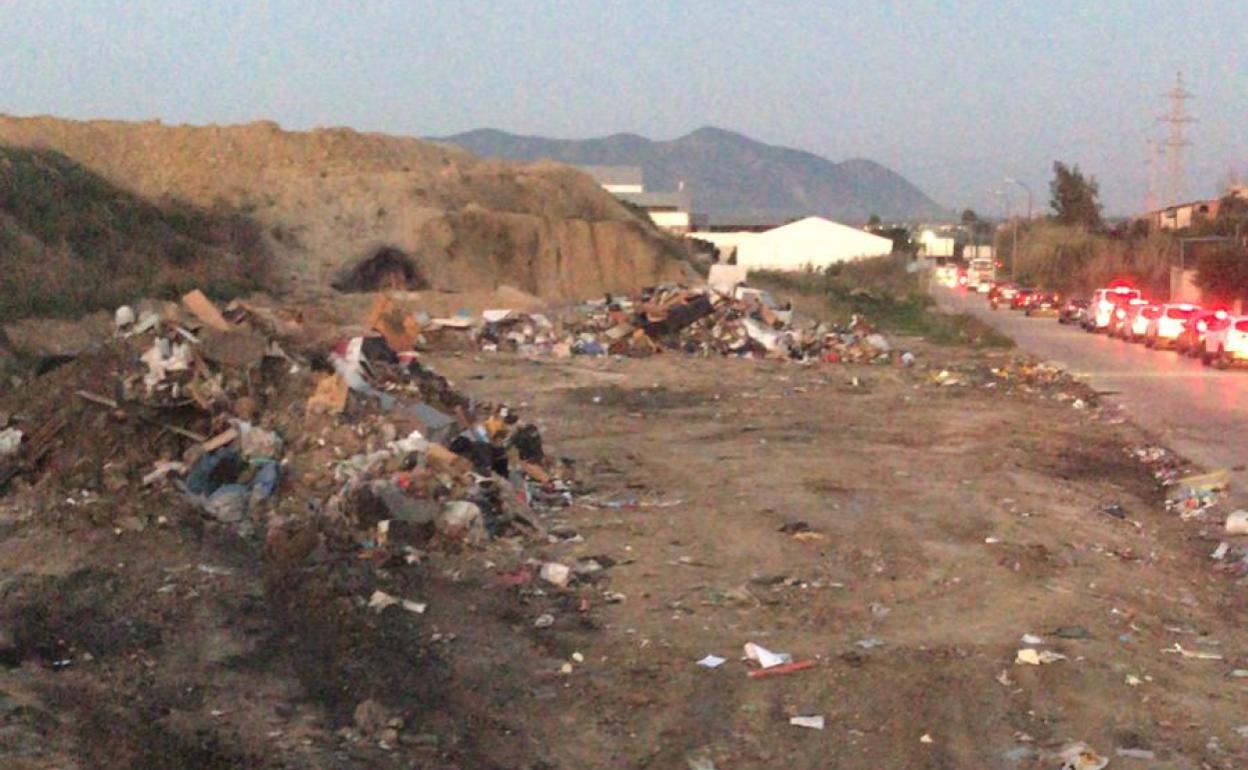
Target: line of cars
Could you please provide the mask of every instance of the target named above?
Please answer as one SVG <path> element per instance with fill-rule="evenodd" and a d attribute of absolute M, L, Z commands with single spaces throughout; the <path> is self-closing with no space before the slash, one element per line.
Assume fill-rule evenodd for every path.
<path fill-rule="evenodd" d="M 1053 293 L 1000 281 L 990 281 L 985 289 L 982 281 L 973 288 L 986 296 L 994 310 L 1003 305 L 1013 310 L 1022 310 L 1028 315 L 1055 315 L 1059 323 L 1079 326 L 1091 333 L 1105 333 L 1114 338 L 1143 344 L 1149 348 L 1174 350 L 1183 355 L 1200 358 L 1205 365 L 1223 368 L 1248 360 L 1248 316 L 1233 316 L 1225 307 L 1203 307 L 1192 303 L 1148 301 L 1140 290 L 1122 283 L 1095 290 L 1089 298 L 1069 297 L 1064 299 Z"/>

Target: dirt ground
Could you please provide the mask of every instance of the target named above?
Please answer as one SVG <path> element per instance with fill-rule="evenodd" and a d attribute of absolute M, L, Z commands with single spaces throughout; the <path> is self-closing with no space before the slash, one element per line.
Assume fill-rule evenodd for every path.
<path fill-rule="evenodd" d="M 793 364 L 663 355 L 645 360 L 540 359 L 474 354 L 429 356 L 429 362 L 470 393 L 513 404 L 540 425 L 547 450 L 573 459 L 590 490 L 546 522 L 547 542 L 498 539 L 479 549 L 428 553 L 416 564 L 382 567 L 331 554 L 295 570 L 281 562 L 299 547 L 263 548 L 168 504 L 164 526 L 124 527 L 86 498 L 55 499 L 28 491 L 0 499 L 0 753 L 6 768 L 775 768 L 1057 768 L 1052 751 L 1084 740 L 1118 768 L 1236 768 L 1248 762 L 1241 726 L 1248 638 L 1241 622 L 1242 586 L 1210 560 L 1218 527 L 1168 515 L 1151 477 L 1124 449 L 1145 439 L 1109 414 L 1022 387 L 937 384 L 939 367 L 983 370 L 1011 356 L 915 346 L 928 368 Z M 815 665 L 788 675 L 751 678 L 741 656 L 748 641 Z M 522 568 L 536 560 L 589 565 L 570 587 L 556 589 Z M 376 589 L 428 603 L 426 613 L 370 611 L 363 602 Z M 1016 665 L 1016 651 L 1028 645 L 1067 656 L 1049 665 Z M 789 725 L 790 716 L 825 716 L 823 731 Z M 1115 754 L 1121 748 L 1155 752 L 1151 761 Z M 715 670 L 695 664 L 710 653 L 727 659 Z M 1221 659 L 1168 654 L 1177 646 Z M 1101 511 L 1120 504 L 1124 519 Z"/>

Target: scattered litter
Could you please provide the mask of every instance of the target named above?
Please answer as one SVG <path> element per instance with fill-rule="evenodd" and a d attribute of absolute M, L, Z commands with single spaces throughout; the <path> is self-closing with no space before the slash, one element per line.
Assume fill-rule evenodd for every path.
<path fill-rule="evenodd" d="M 1211 554 L 1211 558 L 1218 561 L 1224 559 L 1228 552 L 1230 547 L 1229 543 L 1224 541 L 1219 543 L 1219 544 Z"/>
<path fill-rule="evenodd" d="M 539 575 L 545 581 L 559 587 L 563 587 L 567 586 L 571 575 L 571 569 L 565 565 L 555 562 L 547 562 L 542 565 Z"/>
<path fill-rule="evenodd" d="M 755 643 L 745 643 L 744 650 L 745 659 L 759 664 L 762 669 L 767 669 L 791 662 L 792 658 L 788 653 L 775 653 Z"/>
<path fill-rule="evenodd" d="M 934 741 L 930 734 L 924 733 L 920 738 L 920 743 L 927 744 L 932 744 Z"/>
<path fill-rule="evenodd" d="M 1023 635 L 1020 640 L 1023 644 L 1034 645 L 1039 645 L 1045 643 L 1042 637 L 1029 633 Z"/>
<path fill-rule="evenodd" d="M 1248 511 L 1242 510 L 1238 510 L 1229 514 L 1225 523 L 1225 530 L 1228 535 L 1241 535 L 1248 534 Z"/>
<path fill-rule="evenodd" d="M 1109 763 L 1109 759 L 1101 756 L 1085 743 L 1080 742 L 1067 746 L 1059 753 L 1057 758 L 1063 760 L 1059 770 L 1103 770 Z"/>
<path fill-rule="evenodd" d="M 1151 760 L 1155 759 L 1155 751 L 1136 748 L 1116 748 L 1116 755 L 1120 757 L 1127 758 L 1145 760 Z"/>
<path fill-rule="evenodd" d="M 16 454 L 21 445 L 23 437 L 23 432 L 16 428 L 7 428 L 0 431 L 0 458 Z"/>
<path fill-rule="evenodd" d="M 697 665 L 705 668 L 712 669 L 718 668 L 726 662 L 726 659 L 713 654 L 709 654 L 697 661 Z"/>
<path fill-rule="evenodd" d="M 813 660 L 801 660 L 777 665 L 769 668 L 753 670 L 747 673 L 750 678 L 760 678 L 777 675 L 783 675 L 802 671 L 816 667 L 816 662 Z"/>
<path fill-rule="evenodd" d="M 368 607 L 378 613 L 380 613 L 389 607 L 399 603 L 398 598 L 377 589 L 371 596 L 368 602 Z"/>
<path fill-rule="evenodd" d="M 1037 665 L 1047 665 L 1066 659 L 1065 655 L 1049 650 L 1038 651 L 1031 648 L 1018 649 L 1016 656 L 1016 664 Z"/>
<path fill-rule="evenodd" d="M 1121 504 L 1111 504 L 1100 507 L 1101 512 L 1118 519 L 1126 519 L 1126 512 Z"/>
<path fill-rule="evenodd" d="M 1171 654 L 1178 654 L 1185 658 L 1204 660 L 1222 660 L 1223 656 L 1221 654 L 1195 650 L 1190 650 L 1183 648 L 1177 641 L 1172 647 L 1162 649 L 1161 652 Z"/>
<path fill-rule="evenodd" d="M 878 637 L 868 637 L 856 641 L 855 645 L 863 649 L 868 650 L 885 645 L 886 644 L 884 640 Z"/>
<path fill-rule="evenodd" d="M 808 716 L 796 716 L 790 717 L 789 721 L 790 725 L 817 730 L 825 730 L 825 717 L 822 715 L 810 715 Z"/>
<path fill-rule="evenodd" d="M 226 332 L 231 331 L 233 328 L 220 311 L 200 290 L 196 289 L 182 297 L 182 303 L 203 325 L 217 331 Z"/>
<path fill-rule="evenodd" d="M 553 626 L 555 622 L 553 614 L 545 613 L 536 618 L 533 624 L 534 628 L 548 628 Z"/>

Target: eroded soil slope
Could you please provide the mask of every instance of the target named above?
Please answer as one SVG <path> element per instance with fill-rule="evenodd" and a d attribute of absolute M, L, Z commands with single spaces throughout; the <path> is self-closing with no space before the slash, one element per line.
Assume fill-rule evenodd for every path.
<path fill-rule="evenodd" d="M 263 226 L 264 236 L 278 261 L 280 288 L 322 290 L 341 277 L 343 270 L 387 247 L 400 251 L 415 265 L 417 276 L 410 288 L 489 290 L 505 283 L 547 298 L 582 298 L 606 292 L 631 291 L 679 272 L 680 247 L 596 186 L 589 178 L 561 165 L 546 164 L 521 165 L 478 159 L 460 150 L 415 139 L 334 129 L 290 133 L 268 122 L 226 127 L 165 126 L 157 122 L 141 123 L 0 117 L 0 144 L 53 149 L 121 187 L 154 200 L 179 199 L 205 208 L 225 203 L 248 214 Z"/>

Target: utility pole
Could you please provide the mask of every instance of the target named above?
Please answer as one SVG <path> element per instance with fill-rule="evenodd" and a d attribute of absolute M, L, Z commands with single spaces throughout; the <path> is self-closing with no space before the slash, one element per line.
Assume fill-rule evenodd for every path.
<path fill-rule="evenodd" d="M 1016 281 L 1017 273 L 1016 267 L 1017 263 L 1019 227 L 1019 223 L 1016 218 L 1013 223 L 1013 238 L 1011 256 L 1011 277 L 1012 281 Z M 1032 217 L 1033 203 L 1033 198 L 1031 188 L 1023 182 L 1011 177 L 1005 177 L 1004 180 L 1007 184 L 1012 184 L 1023 188 L 1027 194 L 1027 220 L 1029 223 Z"/>
<path fill-rule="evenodd" d="M 1024 189 L 1027 194 L 1027 220 L 1031 221 L 1033 210 L 1033 196 L 1031 188 L 1023 182 L 1011 177 L 1005 177 L 1004 182 L 1018 186 Z"/>
<path fill-rule="evenodd" d="M 1169 100 L 1169 109 L 1158 121 L 1169 126 L 1167 137 L 1163 143 L 1167 157 L 1167 198 L 1166 205 L 1174 205 L 1182 202 L 1186 195 L 1185 176 L 1186 172 L 1183 156 L 1185 151 L 1191 144 L 1186 135 L 1186 124 L 1195 123 L 1196 119 L 1186 113 L 1185 102 L 1195 97 L 1185 88 L 1182 73 L 1178 72 L 1176 78 L 1176 85 L 1168 92 L 1162 95 Z"/>

